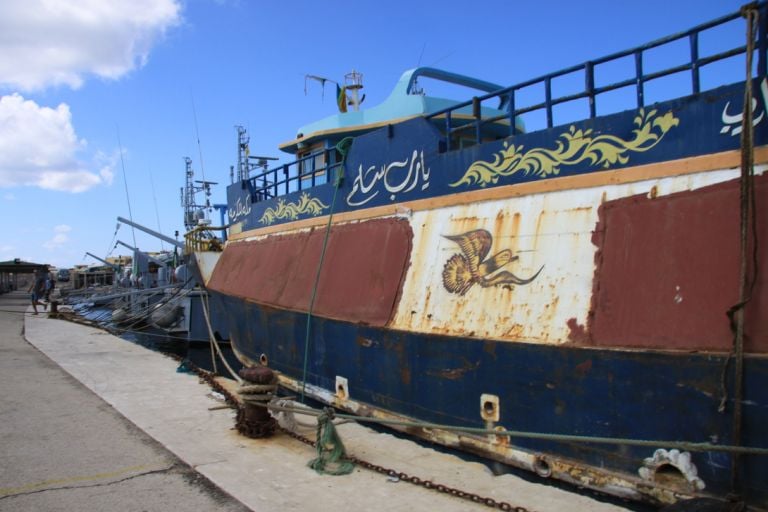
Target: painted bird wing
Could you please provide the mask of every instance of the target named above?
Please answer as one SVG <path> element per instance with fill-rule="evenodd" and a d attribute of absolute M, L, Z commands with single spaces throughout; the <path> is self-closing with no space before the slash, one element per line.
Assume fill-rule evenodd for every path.
<path fill-rule="evenodd" d="M 488 287 L 498 285 L 506 284 L 525 285 L 535 280 L 543 269 L 543 265 L 535 274 L 528 278 L 521 278 L 507 271 L 502 271 L 490 278 L 486 279 L 481 279 L 480 283 L 482 287 Z"/>
<path fill-rule="evenodd" d="M 510 262 L 518 259 L 518 256 L 513 256 L 511 250 L 506 249 L 502 251 L 482 262 L 479 266 L 478 273 L 480 277 L 488 276 Z"/>
<path fill-rule="evenodd" d="M 492 236 L 487 230 L 479 229 L 458 235 L 446 236 L 444 237 L 457 243 L 466 258 L 473 275 L 478 275 L 480 264 L 489 253 L 492 242 Z"/>

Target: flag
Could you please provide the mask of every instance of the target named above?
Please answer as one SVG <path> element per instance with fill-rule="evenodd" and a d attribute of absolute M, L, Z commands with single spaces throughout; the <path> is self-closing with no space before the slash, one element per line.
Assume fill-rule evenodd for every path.
<path fill-rule="evenodd" d="M 336 87 L 337 99 L 337 104 L 340 112 L 345 113 L 347 112 L 347 108 L 346 89 L 341 87 L 337 83 Z"/>

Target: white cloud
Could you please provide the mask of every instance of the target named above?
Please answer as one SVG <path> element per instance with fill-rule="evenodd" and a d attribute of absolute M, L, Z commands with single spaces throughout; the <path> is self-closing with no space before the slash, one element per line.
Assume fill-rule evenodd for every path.
<path fill-rule="evenodd" d="M 67 233 L 71 232 L 71 227 L 67 225 L 58 225 L 54 227 L 54 236 L 49 240 L 43 243 L 43 247 L 49 250 L 57 249 L 63 246 L 69 241 L 69 237 Z"/>
<path fill-rule="evenodd" d="M 118 150 L 114 150 L 112 154 L 107 154 L 99 150 L 95 155 L 94 159 L 95 163 L 100 169 L 99 174 L 104 184 L 111 185 L 113 182 L 115 174 L 115 170 L 120 158 L 120 154 Z"/>
<path fill-rule="evenodd" d="M 151 48 L 167 29 L 181 23 L 181 7 L 178 0 L 133 0 L 129 2 L 96 0 L 1 0 L 0 9 L 0 84 L 26 91 L 37 91 L 49 86 L 63 85 L 78 88 L 87 76 L 93 75 L 109 79 L 116 79 L 145 64 Z"/>
<path fill-rule="evenodd" d="M 62 103 L 56 108 L 44 107 L 17 94 L 0 97 L 0 187 L 34 186 L 46 189 L 78 193 L 102 183 L 111 184 L 111 176 L 104 170 L 98 175 L 88 171 L 76 157 L 77 152 L 85 147 L 85 140 L 78 140 L 71 122 L 71 114 L 68 106 Z"/>

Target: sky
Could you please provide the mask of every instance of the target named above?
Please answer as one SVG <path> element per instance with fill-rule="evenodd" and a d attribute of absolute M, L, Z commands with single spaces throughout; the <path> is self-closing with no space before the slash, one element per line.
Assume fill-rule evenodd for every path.
<path fill-rule="evenodd" d="M 383 102 L 403 72 L 420 65 L 436 67 L 507 86 L 652 41 L 738 10 L 742 0 L 594 0 L 576 1 L 492 0 L 474 3 L 449 0 L 343 2 L 329 0 L 1 0 L 0 17 L 0 262 L 14 258 L 61 267 L 98 263 L 85 252 L 101 257 L 131 254 L 124 246 L 113 247 L 118 240 L 145 251 L 169 250 L 169 245 L 125 225 L 117 228 L 118 215 L 170 236 L 184 231 L 180 194 L 185 180 L 185 156 L 192 159 L 195 179 L 215 181 L 212 203 L 225 203 L 225 188 L 230 182 L 230 166 L 236 165 L 236 124 L 247 128 L 252 154 L 285 158 L 276 146 L 295 137 L 298 127 L 337 112 L 332 84 L 304 80 L 309 73 L 339 81 L 353 69 L 363 73 L 364 108 Z M 744 43 L 744 23 L 735 22 L 701 42 L 701 54 Z M 648 86 L 649 101 L 672 96 L 686 82 L 673 78 Z M 704 86 L 734 72 L 729 68 L 714 66 L 703 75 Z M 661 61 L 686 58 L 687 45 L 655 57 Z M 605 81 L 622 72 L 606 68 L 597 78 Z M 537 128 L 537 119 L 526 119 L 529 130 Z M 742 70 L 725 83 L 743 80 Z M 571 87 L 566 81 L 556 87 Z"/>

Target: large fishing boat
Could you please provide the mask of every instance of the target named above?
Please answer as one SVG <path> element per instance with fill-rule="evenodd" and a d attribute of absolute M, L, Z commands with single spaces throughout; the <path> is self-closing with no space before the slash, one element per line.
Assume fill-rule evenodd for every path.
<path fill-rule="evenodd" d="M 768 508 L 768 264 L 768 128 L 768 75 L 766 71 L 766 5 L 755 6 L 662 40 L 508 87 L 430 68 L 407 70 L 383 104 L 359 111 L 360 73 L 352 73 L 338 86 L 339 113 L 306 126 L 280 149 L 297 156 L 295 162 L 270 168 L 255 163 L 244 129 L 239 132 L 239 167 L 228 190 L 228 240 L 220 252 L 192 233 L 189 240 L 213 303 L 228 316 L 231 341 L 244 365 L 269 364 L 285 388 L 361 416 L 407 420 L 406 433 L 493 460 L 618 496 L 662 503 L 698 496 L 723 496 L 734 492 L 753 505 Z M 699 37 L 743 17 L 748 29 L 744 44 L 715 55 L 699 55 Z M 647 105 L 644 92 L 649 82 L 673 74 L 691 78 L 687 95 Z M 754 73 L 724 77 L 722 86 L 702 90 L 700 74 L 709 64 L 735 58 Z M 673 67 L 643 72 L 648 59 L 667 44 L 688 44 L 690 59 Z M 421 87 L 427 78 L 478 90 L 468 101 L 451 101 L 427 95 Z M 633 62 L 632 77 L 614 84 L 596 84 L 596 70 L 616 62 Z M 605 92 L 633 88 L 635 100 L 612 114 L 598 115 Z M 587 118 L 558 126 L 552 117 L 556 106 L 583 101 Z M 579 92 L 557 96 L 552 83 L 575 75 L 583 86 Z M 520 91 L 534 86 L 545 91 L 541 103 L 521 105 Z M 527 131 L 523 122 L 534 111 L 542 112 L 547 126 Z M 439 425 L 473 428 L 462 433 Z"/>

